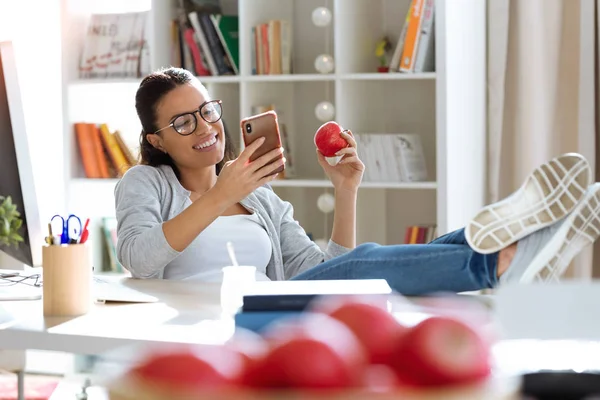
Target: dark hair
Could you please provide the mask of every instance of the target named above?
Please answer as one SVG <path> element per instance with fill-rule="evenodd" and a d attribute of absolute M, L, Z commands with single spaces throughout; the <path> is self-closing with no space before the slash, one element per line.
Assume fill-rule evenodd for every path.
<path fill-rule="evenodd" d="M 191 81 L 196 78 L 188 71 L 181 68 L 171 67 L 159 70 L 148 75 L 142 80 L 136 94 L 135 105 L 138 116 L 142 126 L 142 131 L 140 135 L 140 164 L 153 166 L 168 165 L 172 167 L 177 175 L 180 173 L 177 169 L 171 156 L 155 148 L 147 139 L 147 135 L 155 132 L 160 129 L 157 125 L 157 108 L 158 104 L 163 97 L 172 90 Z M 216 169 L 217 175 L 226 162 L 236 157 L 236 149 L 226 129 L 224 129 L 225 143 L 225 151 L 224 158 L 217 164 Z"/>

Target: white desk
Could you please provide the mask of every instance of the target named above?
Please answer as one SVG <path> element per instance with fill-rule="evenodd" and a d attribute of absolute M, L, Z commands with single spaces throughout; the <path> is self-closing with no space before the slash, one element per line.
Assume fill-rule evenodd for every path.
<path fill-rule="evenodd" d="M 212 283 L 158 280 L 142 280 L 126 279 L 126 284 L 135 289 L 159 298 L 160 302 L 131 304 L 119 303 L 96 304 L 89 313 L 83 316 L 71 318 L 43 317 L 43 304 L 41 300 L 25 301 L 0 301 L 0 312 L 11 313 L 15 320 L 0 325 L 0 349 L 29 349 L 55 351 L 83 354 L 102 354 L 120 347 L 146 342 L 168 342 L 218 344 L 227 340 L 233 333 L 234 325 L 232 320 L 221 317 L 220 296 L 220 285 Z"/>

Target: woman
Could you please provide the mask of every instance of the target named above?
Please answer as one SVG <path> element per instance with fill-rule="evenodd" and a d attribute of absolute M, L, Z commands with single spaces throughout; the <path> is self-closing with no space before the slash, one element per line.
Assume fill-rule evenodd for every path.
<path fill-rule="evenodd" d="M 149 75 L 141 83 L 136 95 L 136 108 L 143 130 L 141 136 L 141 164 L 130 169 L 119 182 L 115 190 L 118 225 L 118 260 L 137 278 L 191 279 L 214 280 L 221 277 L 221 267 L 230 264 L 225 243 L 232 241 L 240 264 L 257 266 L 257 279 L 352 279 L 385 278 L 393 289 L 410 296 L 435 291 L 467 291 L 493 287 L 501 281 L 532 281 L 537 274 L 546 272 L 555 277 L 561 274 L 575 254 L 596 238 L 600 229 L 597 218 L 598 186 L 588 186 L 591 174 L 587 163 L 580 155 L 564 155 L 539 168 L 521 191 L 505 201 L 484 209 L 467 228 L 443 236 L 428 245 L 385 246 L 369 243 L 355 247 L 355 213 L 357 192 L 365 167 L 356 154 L 356 144 L 351 135 L 345 135 L 350 146 L 339 153 L 345 156 L 337 166 L 330 166 L 317 151 L 319 162 L 335 188 L 335 214 L 331 239 L 325 252 L 312 242 L 294 219 L 291 205 L 281 200 L 267 185 L 275 176 L 267 176 L 286 160 L 269 163 L 281 150 L 275 150 L 252 162 L 248 159 L 260 144 L 258 140 L 246 147 L 237 158 L 230 139 L 225 133 L 221 119 L 222 109 L 220 101 L 211 99 L 206 89 L 186 70 L 170 68 Z M 595 228 L 571 241 L 573 232 L 589 222 Z M 544 172 L 555 174 L 545 181 L 541 178 Z M 593 204 L 593 213 L 583 213 Z"/>

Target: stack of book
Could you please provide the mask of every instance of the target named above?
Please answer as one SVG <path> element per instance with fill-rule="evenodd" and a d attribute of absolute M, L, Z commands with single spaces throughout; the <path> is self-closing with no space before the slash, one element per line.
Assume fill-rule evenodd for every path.
<path fill-rule="evenodd" d="M 171 21 L 171 41 L 172 45 L 171 64 L 176 67 L 181 67 L 193 72 L 198 76 L 238 75 L 239 71 L 239 54 L 238 17 L 231 15 L 221 15 L 220 7 L 212 8 L 197 6 L 191 2 L 183 2 L 176 10 L 177 18 Z"/>
<path fill-rule="evenodd" d="M 401 72 L 408 73 L 431 72 L 435 71 L 435 45 L 434 41 L 435 33 L 434 22 L 435 0 L 411 0 L 401 33 L 389 66 L 389 72 Z"/>
<path fill-rule="evenodd" d="M 130 150 L 125 143 L 122 138 L 119 131 L 111 131 L 106 124 L 97 124 L 81 122 L 74 123 L 74 125 L 77 142 L 86 178 L 117 178 L 122 176 L 129 168 L 137 163 Z"/>
<path fill-rule="evenodd" d="M 79 67 L 79 75 L 81 79 L 96 78 L 135 78 L 143 76 L 150 72 L 150 52 L 147 37 L 148 12 L 137 12 L 135 13 L 113 14 L 95 14 L 91 16 L 86 35 Z"/>
<path fill-rule="evenodd" d="M 289 21 L 285 20 L 270 20 L 252 27 L 251 38 L 251 70 L 253 75 L 268 75 L 289 74 L 292 72 L 291 59 L 292 48 L 291 25 Z"/>
<path fill-rule="evenodd" d="M 363 133 L 355 135 L 359 157 L 365 165 L 363 181 L 368 182 L 413 182 L 426 181 L 428 176 L 421 140 L 419 134 L 397 134 Z"/>
<path fill-rule="evenodd" d="M 423 226 L 408 226 L 406 229 L 404 243 L 407 244 L 425 244 L 430 242 L 437 237 L 437 225 L 425 225 Z"/>

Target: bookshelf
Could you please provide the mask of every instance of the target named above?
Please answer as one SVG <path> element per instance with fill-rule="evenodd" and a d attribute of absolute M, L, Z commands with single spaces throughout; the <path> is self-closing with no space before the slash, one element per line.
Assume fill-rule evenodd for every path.
<path fill-rule="evenodd" d="M 224 105 L 224 122 L 232 134 L 238 132 L 240 119 L 249 115 L 254 105 L 276 104 L 281 119 L 286 123 L 296 162 L 297 178 L 273 182 L 273 188 L 281 197 L 292 202 L 301 225 L 317 239 L 331 233 L 332 216 L 321 213 L 315 205 L 320 194 L 333 191 L 316 160 L 312 136 L 322 122 L 315 117 L 314 108 L 319 101 L 329 100 L 336 108 L 335 120 L 356 133 L 419 133 L 422 141 L 429 175 L 427 182 L 364 182 L 359 193 L 357 216 L 359 242 L 373 241 L 384 244 L 403 243 L 406 226 L 437 223 L 439 234 L 461 227 L 483 203 L 485 163 L 485 2 L 453 0 L 451 6 L 444 0 L 435 0 L 436 71 L 421 73 L 378 73 L 374 51 L 376 42 L 387 34 L 395 47 L 411 0 L 226 0 L 221 2 L 225 12 L 239 15 L 240 75 L 201 77 L 213 98 L 222 98 Z M 169 24 L 174 15 L 175 0 L 138 0 L 129 2 L 82 0 L 63 0 L 63 62 L 65 125 L 65 173 L 68 184 L 69 210 L 92 218 L 92 228 L 100 217 L 114 215 L 113 191 L 116 179 L 85 179 L 71 124 L 78 121 L 105 123 L 119 129 L 130 148 L 136 148 L 140 129 L 134 107 L 134 95 L 140 79 L 80 79 L 76 72 L 86 25 L 91 13 L 150 10 L 151 69 L 169 65 Z M 251 75 L 251 27 L 270 19 L 288 19 L 292 27 L 292 75 Z M 328 28 L 315 27 L 311 19 L 312 10 L 324 5 L 332 11 L 333 21 Z M 331 74 L 319 74 L 314 67 L 315 56 L 327 52 L 334 56 L 336 68 Z M 101 253 L 99 232 L 94 243 L 96 261 Z M 241 135 L 235 135 L 239 146 Z"/>

